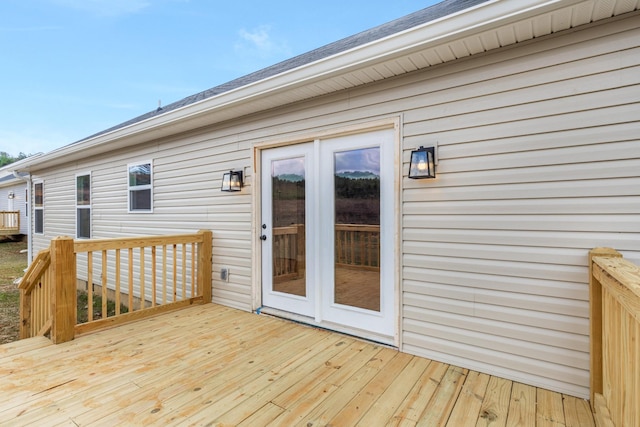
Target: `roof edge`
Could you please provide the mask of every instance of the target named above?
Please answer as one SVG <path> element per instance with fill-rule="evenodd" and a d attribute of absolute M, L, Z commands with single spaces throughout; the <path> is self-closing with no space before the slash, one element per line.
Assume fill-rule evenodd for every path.
<path fill-rule="evenodd" d="M 191 121 L 225 108 L 255 101 L 282 91 L 287 91 L 379 62 L 408 54 L 417 50 L 452 41 L 471 34 L 486 31 L 548 11 L 581 3 L 586 0 L 519 0 L 515 2 L 500 0 L 489 0 L 452 13 L 331 55 L 231 89 L 160 114 L 96 135 L 72 144 L 61 147 L 23 164 L 18 170 L 29 171 L 35 166 L 48 167 L 70 161 L 81 153 L 83 157 L 106 144 L 137 137 L 134 143 L 143 143 L 143 135 L 155 132 L 154 137 L 166 136 L 180 132 L 180 123 Z"/>

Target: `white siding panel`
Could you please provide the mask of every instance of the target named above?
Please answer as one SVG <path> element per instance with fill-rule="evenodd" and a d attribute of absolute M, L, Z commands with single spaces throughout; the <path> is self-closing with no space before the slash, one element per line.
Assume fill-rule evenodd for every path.
<path fill-rule="evenodd" d="M 403 276 L 405 280 L 405 289 L 418 294 L 426 290 L 418 289 L 420 281 L 424 281 L 425 274 L 428 274 L 431 283 L 436 283 L 453 286 L 462 286 L 473 289 L 480 289 L 516 293 L 524 299 L 528 298 L 528 295 L 543 296 L 582 301 L 586 301 L 585 284 L 564 281 L 535 279 L 521 277 L 488 275 L 474 272 L 470 273 L 446 270 L 405 267 L 403 271 Z"/>
<path fill-rule="evenodd" d="M 613 241 L 619 249 L 624 253 L 626 257 L 633 256 L 634 251 L 638 251 L 638 243 L 640 239 L 640 233 L 607 233 L 559 232 L 539 231 L 535 232 L 504 230 L 464 230 L 442 229 L 428 229 L 422 228 L 404 228 L 403 233 L 405 239 L 416 240 L 426 242 L 439 242 L 477 244 L 499 244 L 549 248 L 576 248 L 587 251 L 595 247 L 611 245 Z M 586 253 L 584 263 L 586 267 Z"/>
<path fill-rule="evenodd" d="M 467 316 L 435 310 L 430 310 L 427 314 L 417 313 L 415 308 L 409 307 L 406 312 L 406 319 L 422 318 L 426 322 L 483 333 L 489 331 L 493 334 L 508 338 L 520 340 L 525 333 L 530 341 L 542 345 L 547 345 L 559 348 L 566 348 L 580 353 L 574 355 L 583 363 L 585 355 L 589 349 L 589 339 L 582 335 L 559 331 L 537 328 L 475 317 L 471 318 Z M 407 324 L 415 321 L 407 320 Z"/>

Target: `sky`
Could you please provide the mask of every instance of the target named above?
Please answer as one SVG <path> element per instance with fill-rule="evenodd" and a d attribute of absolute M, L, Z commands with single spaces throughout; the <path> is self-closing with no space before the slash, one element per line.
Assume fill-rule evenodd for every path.
<path fill-rule="evenodd" d="M 159 103 L 165 105 L 284 60 L 435 4 L 439 0 L 325 0 L 321 1 L 267 0 L 224 1 L 220 0 L 0 0 L 0 150 L 13 155 L 47 152 L 74 142 L 157 108 Z"/>

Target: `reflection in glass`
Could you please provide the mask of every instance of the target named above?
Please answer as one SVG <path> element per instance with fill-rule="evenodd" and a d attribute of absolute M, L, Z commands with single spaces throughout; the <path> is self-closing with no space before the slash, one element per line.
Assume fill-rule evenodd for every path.
<path fill-rule="evenodd" d="M 334 299 L 336 303 L 380 312 L 380 147 L 375 147 L 334 153 L 335 227 L 335 286 Z"/>
<path fill-rule="evenodd" d="M 273 264 L 273 290 L 305 297 L 306 295 L 305 262 L 305 172 L 304 157 L 272 161 L 271 167 L 272 187 L 272 215 L 273 237 L 272 242 Z"/>

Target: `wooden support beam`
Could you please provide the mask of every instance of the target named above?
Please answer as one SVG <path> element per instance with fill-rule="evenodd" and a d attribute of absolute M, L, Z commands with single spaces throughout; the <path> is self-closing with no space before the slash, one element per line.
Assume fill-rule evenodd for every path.
<path fill-rule="evenodd" d="M 20 339 L 25 339 L 31 337 L 31 318 L 32 310 L 31 297 L 31 293 L 24 289 L 25 288 L 20 288 L 20 336 L 19 334 Z"/>
<path fill-rule="evenodd" d="M 51 258 L 52 278 L 53 284 L 51 292 L 52 321 L 51 330 L 51 339 L 54 344 L 66 342 L 74 339 L 74 329 L 76 322 L 76 306 L 77 302 L 76 291 L 76 257 L 74 251 L 74 239 L 64 236 L 55 238 L 51 242 Z"/>
<path fill-rule="evenodd" d="M 203 298 L 203 303 L 208 303 L 212 302 L 212 232 L 208 230 L 201 230 L 197 233 L 202 235 L 202 242 L 198 244 L 198 259 L 197 263 L 198 285 Z"/>
<path fill-rule="evenodd" d="M 593 409 L 595 410 L 595 394 L 603 394 L 603 388 L 602 325 L 602 284 L 594 277 L 593 266 L 593 257 L 600 257 L 620 258 L 622 255 L 614 249 L 610 248 L 601 247 L 595 248 L 589 252 L 589 286 L 590 308 L 590 401 Z"/>

